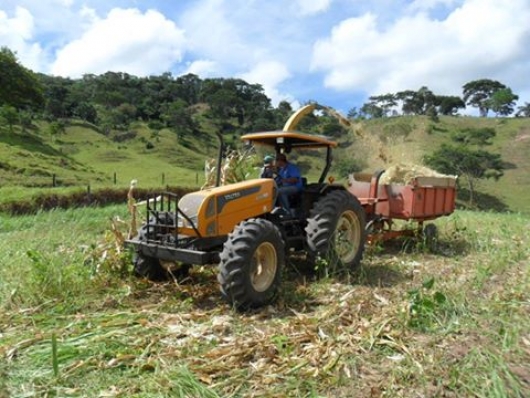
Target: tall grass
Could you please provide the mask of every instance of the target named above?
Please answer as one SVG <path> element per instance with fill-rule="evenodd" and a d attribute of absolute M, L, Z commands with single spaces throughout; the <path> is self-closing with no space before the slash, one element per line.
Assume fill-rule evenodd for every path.
<path fill-rule="evenodd" d="M 35 215 L 12 217 L 0 214 L 0 281 L 0 301 L 3 307 L 13 308 L 40 305 L 49 302 L 61 302 L 67 306 L 77 301 L 83 301 L 83 297 L 95 281 L 91 280 L 92 270 L 84 264 L 87 257 L 109 227 L 111 218 L 115 216 L 127 217 L 125 206 L 112 206 L 103 209 L 87 208 L 41 212 Z"/>

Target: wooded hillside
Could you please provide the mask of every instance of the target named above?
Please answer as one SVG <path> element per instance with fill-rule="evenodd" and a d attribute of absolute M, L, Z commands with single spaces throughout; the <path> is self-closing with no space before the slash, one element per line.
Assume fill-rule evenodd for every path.
<path fill-rule="evenodd" d="M 85 75 L 80 80 L 36 74 L 22 67 L 12 52 L 2 47 L 0 59 L 5 70 L 0 87 L 0 184 L 4 198 L 9 197 L 12 187 L 82 186 L 91 187 L 115 185 L 126 186 L 131 179 L 138 179 L 143 186 L 202 186 L 205 160 L 216 156 L 218 145 L 215 133 L 220 133 L 231 148 L 241 148 L 239 136 L 248 132 L 280 129 L 294 110 L 288 102 L 281 102 L 275 108 L 261 86 L 232 78 L 201 79 L 192 74 L 176 77 L 169 73 L 141 78 L 124 73 L 108 72 L 102 75 Z M 460 203 L 487 209 L 530 212 L 528 188 L 530 181 L 530 137 L 529 105 L 518 106 L 517 117 L 469 117 L 458 115 L 458 110 L 469 106 L 478 108 L 483 116 L 490 111 L 506 116 L 513 114 L 518 96 L 500 82 L 482 79 L 465 84 L 462 98 L 438 96 L 427 88 L 374 96 L 360 110 L 352 109 L 347 116 L 349 126 L 330 113 L 313 113 L 304 118 L 298 126 L 301 131 L 329 136 L 339 141 L 340 147 L 335 153 L 333 175 L 342 180 L 351 172 L 360 171 L 370 172 L 398 163 L 427 164 L 445 173 L 460 175 Z M 292 157 L 308 176 L 316 175 L 322 162 L 315 152 Z M 252 166 L 259 168 L 261 152 L 252 161 Z"/>

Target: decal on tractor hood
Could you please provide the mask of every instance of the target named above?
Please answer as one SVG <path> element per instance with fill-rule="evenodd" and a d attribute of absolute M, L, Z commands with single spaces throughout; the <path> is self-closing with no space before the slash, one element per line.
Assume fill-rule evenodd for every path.
<path fill-rule="evenodd" d="M 224 194 L 217 197 L 217 210 L 219 214 L 225 205 L 229 202 L 237 199 L 243 197 L 251 195 L 256 193 L 260 191 L 261 187 L 258 185 L 256 186 Z"/>
<path fill-rule="evenodd" d="M 269 196 L 269 192 L 265 192 L 259 195 L 257 195 L 256 199 L 257 201 L 267 199 Z"/>

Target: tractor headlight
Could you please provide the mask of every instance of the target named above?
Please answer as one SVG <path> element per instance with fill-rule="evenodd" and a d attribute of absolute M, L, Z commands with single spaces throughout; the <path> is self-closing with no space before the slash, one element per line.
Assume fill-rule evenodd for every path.
<path fill-rule="evenodd" d="M 197 222 L 198 218 L 196 214 L 195 216 L 189 217 L 189 220 L 179 215 L 177 225 L 180 228 L 192 228 L 197 227 Z"/>

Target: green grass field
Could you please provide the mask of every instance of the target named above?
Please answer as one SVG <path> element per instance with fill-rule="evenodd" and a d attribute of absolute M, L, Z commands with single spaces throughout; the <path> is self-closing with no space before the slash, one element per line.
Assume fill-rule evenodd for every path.
<path fill-rule="evenodd" d="M 295 258 L 285 273 L 281 298 L 275 305 L 246 314 L 237 313 L 221 301 L 214 268 L 194 268 L 188 282 L 154 284 L 131 276 L 128 253 L 121 251 L 110 228 L 114 216 L 124 220 L 121 229 L 126 230 L 127 214 L 125 206 L 60 210 L 16 217 L 0 217 L 0 397 L 240 397 L 263 396 L 311 397 L 530 397 L 530 236 L 528 215 L 461 211 L 435 221 L 440 233 L 436 246 L 428 248 L 420 241 L 399 241 L 367 249 L 361 270 L 348 280 L 331 278 L 317 281 L 297 270 Z"/>

